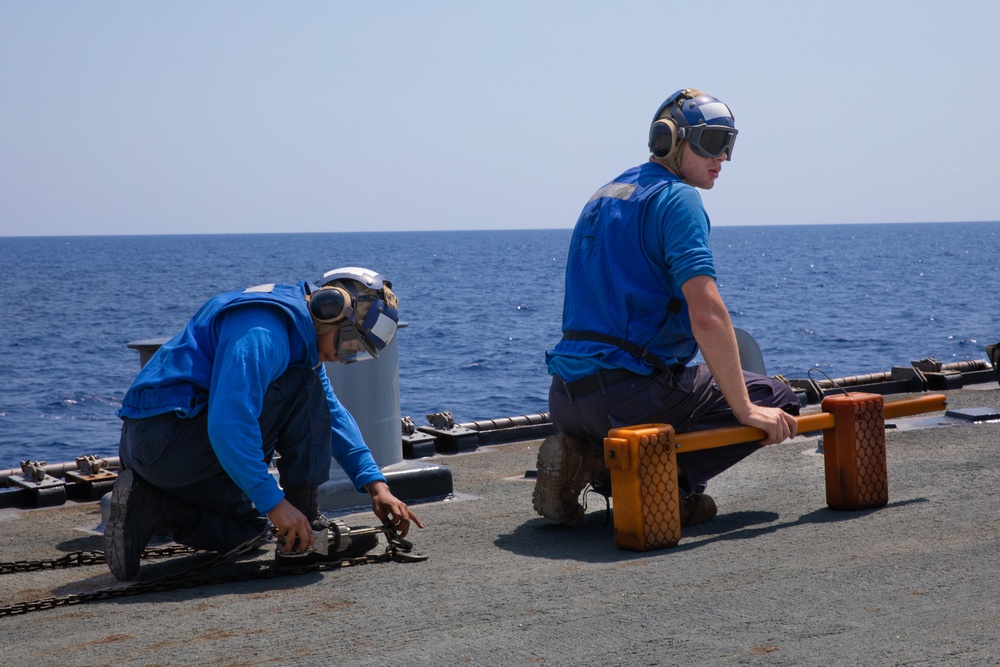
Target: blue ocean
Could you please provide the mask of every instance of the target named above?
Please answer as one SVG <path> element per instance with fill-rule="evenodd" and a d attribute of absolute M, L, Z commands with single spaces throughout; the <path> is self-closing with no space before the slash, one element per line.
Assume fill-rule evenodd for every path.
<path fill-rule="evenodd" d="M 119 423 L 114 413 L 139 367 L 138 353 L 125 347 L 129 341 L 173 336 L 204 301 L 221 292 L 267 282 L 294 282 L 346 264 L 374 268 L 390 278 L 400 299 L 399 365 L 402 414 L 423 425 L 429 413 L 451 411 L 458 422 L 547 412 L 545 354 L 559 339 L 565 258 L 571 231 L 563 230 L 87 237 L 0 237 L 0 469 L 15 468 L 22 459 L 68 462 L 80 454 L 117 455 Z M 1000 222 L 805 226 L 719 227 L 711 232 L 720 286 L 735 325 L 753 333 L 763 350 L 768 374 L 802 379 L 814 367 L 833 377 L 879 372 L 929 356 L 945 362 L 985 358 L 985 345 L 1000 341 Z"/>

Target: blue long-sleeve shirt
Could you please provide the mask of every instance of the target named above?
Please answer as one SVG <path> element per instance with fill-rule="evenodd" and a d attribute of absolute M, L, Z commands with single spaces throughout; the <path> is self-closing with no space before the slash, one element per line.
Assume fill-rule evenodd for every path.
<path fill-rule="evenodd" d="M 252 304 L 225 312 L 220 319 L 219 333 L 208 398 L 208 430 L 213 449 L 224 469 L 262 511 L 267 512 L 284 497 L 260 459 L 261 434 L 257 417 L 262 413 L 264 395 L 270 385 L 287 370 L 291 359 L 303 355 L 301 338 L 288 332 L 285 317 L 272 306 Z M 355 421 L 335 397 L 323 367 L 317 369 L 322 381 L 333 418 L 332 450 L 336 459 L 352 476 L 359 489 L 372 481 L 384 480 L 364 443 Z M 254 443 L 257 447 L 248 447 L 246 443 Z"/>

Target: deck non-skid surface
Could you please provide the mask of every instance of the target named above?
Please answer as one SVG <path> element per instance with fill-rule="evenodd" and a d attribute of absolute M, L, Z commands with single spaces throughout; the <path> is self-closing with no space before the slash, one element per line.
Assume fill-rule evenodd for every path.
<path fill-rule="evenodd" d="M 414 507 L 428 528 L 410 535 L 427 563 L 367 565 L 318 574 L 199 587 L 40 611 L 0 620 L 0 649 L 8 665 L 436 665 L 1000 665 L 1000 423 L 971 424 L 938 428 L 888 429 L 889 506 L 874 511 L 836 512 L 826 508 L 822 456 L 816 454 L 816 438 L 801 438 L 766 449 L 714 480 L 709 490 L 721 508 L 715 522 L 686 530 L 678 547 L 640 554 L 616 549 L 601 497 L 592 495 L 586 522 L 576 529 L 557 526 L 535 516 L 531 508 L 532 483 L 523 473 L 534 467 L 538 441 L 499 446 L 437 459 L 451 469 L 459 499 Z M 100 522 L 96 503 L 32 511 L 0 510 L 0 560 L 38 559 L 78 550 L 101 549 L 100 538 L 79 530 Z M 103 566 L 0 576 L 2 604 L 109 587 L 118 584 Z M 948 391 L 950 407 L 1000 407 L 998 389 Z M 197 556 L 143 566 L 142 579 L 189 565 Z M 345 516 L 348 525 L 370 525 L 373 515 L 362 513 Z"/>

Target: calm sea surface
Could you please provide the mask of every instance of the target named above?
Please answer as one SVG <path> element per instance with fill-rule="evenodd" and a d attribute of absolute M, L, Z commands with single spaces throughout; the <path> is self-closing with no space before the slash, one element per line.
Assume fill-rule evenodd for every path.
<path fill-rule="evenodd" d="M 126 348 L 128 341 L 174 335 L 205 300 L 221 292 L 262 283 L 315 279 L 336 266 L 356 265 L 374 268 L 392 279 L 406 326 L 399 334 L 401 409 L 421 425 L 429 412 L 452 411 L 458 422 L 545 412 L 548 381 L 543 354 L 559 340 L 565 259 L 570 230 L 171 236 L 0 238 L 0 469 L 15 468 L 22 459 L 66 462 L 81 454 L 116 455 L 119 424 L 114 412 L 139 367 L 137 353 Z M 717 228 L 711 232 L 721 289 L 736 325 L 751 332 L 763 348 L 768 373 L 804 378 L 811 367 L 834 377 L 882 371 L 930 355 L 943 362 L 985 358 L 984 345 L 1000 341 L 1000 223 L 917 224 Z"/>

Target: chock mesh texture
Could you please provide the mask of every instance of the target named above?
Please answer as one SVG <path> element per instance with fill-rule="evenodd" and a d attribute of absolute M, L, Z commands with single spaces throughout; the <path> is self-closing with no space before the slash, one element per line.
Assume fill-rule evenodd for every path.
<path fill-rule="evenodd" d="M 881 415 L 881 405 L 876 401 L 867 401 L 857 405 L 856 422 L 856 465 L 858 492 L 858 503 L 860 507 L 871 507 L 885 505 L 888 501 L 887 469 L 885 453 L 885 432 Z"/>
<path fill-rule="evenodd" d="M 661 433 L 652 442 L 649 436 L 643 436 L 640 441 L 638 470 L 642 498 L 644 533 L 644 539 L 647 549 L 676 545 L 680 534 L 680 519 L 679 496 L 674 468 L 669 452 L 668 435 Z"/>

